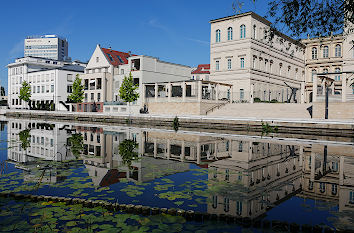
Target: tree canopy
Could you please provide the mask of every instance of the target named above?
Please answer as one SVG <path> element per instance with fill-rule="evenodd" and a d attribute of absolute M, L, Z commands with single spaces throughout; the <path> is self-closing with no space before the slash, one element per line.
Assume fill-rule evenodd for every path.
<path fill-rule="evenodd" d="M 284 26 L 289 29 L 289 33 L 293 36 L 299 37 L 308 34 L 312 36 L 327 36 L 333 33 L 341 32 L 345 26 L 349 26 L 350 24 L 354 24 L 354 0 L 268 0 L 269 9 L 267 16 L 271 18 L 276 28 L 280 29 Z M 239 0 L 235 0 L 233 4 L 233 9 L 237 12 L 243 7 Z M 256 3 L 258 1 L 264 1 L 262 0 L 250 0 Z"/>
<path fill-rule="evenodd" d="M 74 103 L 81 103 L 83 101 L 84 97 L 84 88 L 81 82 L 82 82 L 78 74 L 77 74 L 73 84 L 72 93 L 68 96 L 69 100 L 70 100 Z"/>
<path fill-rule="evenodd" d="M 23 81 L 22 86 L 20 89 L 20 93 L 19 98 L 20 99 L 24 101 L 29 102 L 31 97 L 31 88 L 29 84 L 25 81 Z"/>
<path fill-rule="evenodd" d="M 21 142 L 21 146 L 23 150 L 25 150 L 29 147 L 31 142 L 30 139 L 31 135 L 30 134 L 30 129 L 26 129 L 19 132 L 19 138 Z"/>
<path fill-rule="evenodd" d="M 125 76 L 119 91 L 120 98 L 124 100 L 125 102 L 130 103 L 136 101 L 139 97 L 139 93 L 135 91 L 139 88 L 139 86 L 134 84 L 132 74 L 130 73 L 128 77 Z"/>
<path fill-rule="evenodd" d="M 130 167 L 133 160 L 137 160 L 138 158 L 138 153 L 135 151 L 138 147 L 138 143 L 135 142 L 135 141 L 128 139 L 126 139 L 120 143 L 119 146 L 119 154 L 120 154 L 124 164 Z"/>
<path fill-rule="evenodd" d="M 72 153 L 77 159 L 80 156 L 83 150 L 83 138 L 81 133 L 75 133 L 77 134 L 72 134 L 68 139 L 68 143 L 70 147 Z"/>

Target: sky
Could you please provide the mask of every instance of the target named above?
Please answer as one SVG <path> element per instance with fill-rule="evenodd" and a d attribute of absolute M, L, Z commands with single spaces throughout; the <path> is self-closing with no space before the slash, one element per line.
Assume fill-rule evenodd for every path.
<path fill-rule="evenodd" d="M 63 0 L 59 1 L 27 0 L 1 0 L 0 17 L 0 81 L 7 91 L 7 64 L 24 55 L 24 39 L 28 36 L 35 35 L 56 34 L 67 39 L 69 43 L 69 56 L 74 60 L 88 61 L 98 43 L 103 47 L 111 47 L 115 50 L 126 52 L 130 51 L 135 54 L 152 56 L 157 57 L 161 60 L 195 67 L 199 64 L 209 64 L 210 20 L 235 14 L 232 8 L 233 0 L 137 0 L 133 1 L 113 0 Z M 242 12 L 254 11 L 264 17 L 267 12 L 267 0 L 257 0 L 255 5 L 251 0 L 243 0 Z"/>

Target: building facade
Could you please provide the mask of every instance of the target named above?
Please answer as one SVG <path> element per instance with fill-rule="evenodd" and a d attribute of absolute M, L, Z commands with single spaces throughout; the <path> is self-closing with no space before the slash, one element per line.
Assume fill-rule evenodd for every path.
<path fill-rule="evenodd" d="M 67 40 L 56 35 L 45 35 L 41 36 L 31 36 L 26 38 L 24 42 L 24 57 L 30 56 L 35 57 L 39 57 L 62 61 L 71 59 L 68 56 L 68 42 Z"/>
<path fill-rule="evenodd" d="M 213 81 L 230 83 L 234 86 L 230 97 L 231 101 L 253 102 L 253 100 L 264 101 L 272 101 L 283 102 L 288 101 L 293 91 L 297 93 L 296 98 L 296 102 L 304 103 L 304 78 L 305 74 L 304 59 L 304 53 L 305 46 L 297 41 L 279 32 L 270 33 L 270 27 L 271 23 L 262 17 L 252 12 L 211 20 L 210 67 L 210 80 Z"/>
<path fill-rule="evenodd" d="M 200 80 L 209 81 L 210 71 L 210 64 L 199 64 L 197 68 L 192 71 L 191 75 L 191 79 L 194 80 Z"/>
<path fill-rule="evenodd" d="M 72 84 L 76 75 L 80 75 L 83 74 L 85 63 L 75 63 L 77 62 L 69 63 L 50 59 L 30 57 L 15 59 L 15 62 L 8 65 L 8 104 L 10 108 L 25 109 L 30 108 L 42 108 L 46 105 L 51 105 L 53 102 L 55 110 L 67 110 L 61 102 L 66 102 L 68 94 L 72 91 Z M 26 81 L 31 86 L 31 103 L 27 103 L 18 98 L 23 81 Z"/>
<path fill-rule="evenodd" d="M 86 68 L 83 78 L 83 83 L 85 90 L 85 94 L 84 103 L 78 104 L 77 111 L 88 112 L 95 110 L 99 112 L 126 113 L 129 111 L 137 113 L 144 105 L 144 99 L 145 97 L 142 83 L 162 82 L 190 80 L 191 67 L 161 61 L 157 58 L 141 55 L 140 56 L 113 50 L 109 48 L 102 48 L 98 44 Z M 119 94 L 119 90 L 125 77 L 130 75 L 131 72 L 135 84 L 139 86 L 139 99 L 129 106 L 120 99 Z"/>

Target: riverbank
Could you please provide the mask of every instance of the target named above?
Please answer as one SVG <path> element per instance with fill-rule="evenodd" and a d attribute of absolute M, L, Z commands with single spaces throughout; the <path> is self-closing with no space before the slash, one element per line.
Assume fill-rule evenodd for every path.
<path fill-rule="evenodd" d="M 240 131 L 270 133 L 274 132 L 279 133 L 309 135 L 343 137 L 354 137 L 354 121 L 348 120 L 335 120 L 283 119 L 251 118 L 244 118 L 200 116 L 184 115 L 186 116 L 178 116 L 179 127 L 182 129 L 197 129 L 229 131 Z M 4 116 L 11 117 L 33 119 L 58 120 L 65 121 L 92 122 L 119 124 L 130 124 L 147 127 L 172 127 L 175 116 L 167 115 L 152 115 L 148 114 L 130 115 L 126 114 L 114 115 L 99 113 L 58 112 L 37 111 L 15 110 L 6 110 Z"/>

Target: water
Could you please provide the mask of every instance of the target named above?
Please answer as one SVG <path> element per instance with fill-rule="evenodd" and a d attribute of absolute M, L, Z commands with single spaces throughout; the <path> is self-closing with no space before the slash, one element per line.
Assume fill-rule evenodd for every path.
<path fill-rule="evenodd" d="M 224 214 L 253 220 L 270 221 L 276 220 L 291 223 L 327 226 L 336 229 L 353 229 L 352 224 L 354 217 L 354 144 L 350 139 L 311 138 L 313 139 L 280 138 L 266 136 L 210 133 L 129 127 L 13 119 L 8 119 L 6 123 L 2 124 L 0 160 L 0 192 L 7 192 L 11 191 L 20 193 L 82 198 L 130 204 L 139 204 L 153 207 L 174 208 L 204 212 L 212 214 Z M 254 227 L 243 229 L 235 224 L 187 222 L 176 217 L 172 220 L 165 217 L 144 217 L 133 215 L 111 213 L 101 219 L 95 210 L 83 209 L 84 216 L 96 215 L 97 228 L 92 229 L 87 227 L 87 222 L 80 225 L 71 223 L 69 218 L 77 219 L 77 215 L 64 216 L 64 220 L 54 221 L 63 216 L 61 211 L 64 207 L 54 203 L 25 204 L 19 201 L 7 201 L 0 198 L 0 229 L 19 231 L 34 230 L 33 226 L 47 227 L 54 222 L 53 229 L 68 229 L 80 231 L 86 226 L 86 231 L 111 230 L 118 227 L 114 219 L 121 218 L 126 219 L 123 231 L 133 231 L 147 226 L 146 231 L 159 230 L 166 231 L 165 226 L 174 231 L 191 231 L 202 230 L 207 232 L 234 231 L 248 230 L 262 233 L 262 228 Z M 51 222 L 45 225 L 41 214 L 35 215 L 32 225 L 31 211 L 40 212 L 41 208 L 52 209 Z M 20 219 L 28 227 L 23 229 L 11 228 Z M 143 225 L 144 220 L 151 223 L 157 222 L 167 226 L 152 225 Z M 76 210 L 72 206 L 70 211 Z"/>

